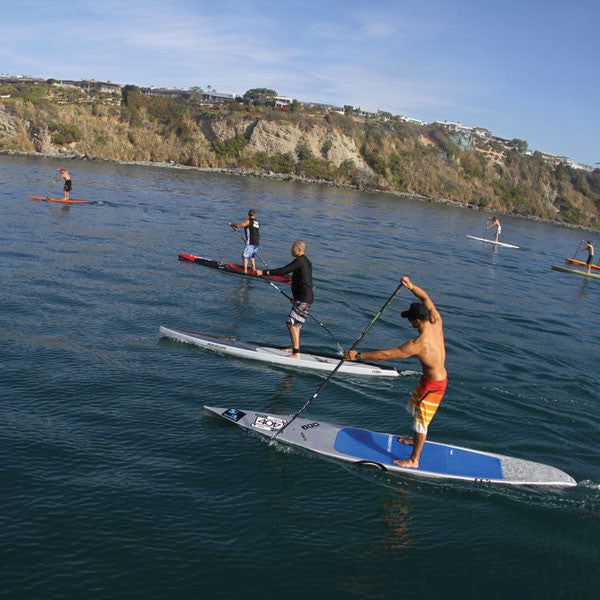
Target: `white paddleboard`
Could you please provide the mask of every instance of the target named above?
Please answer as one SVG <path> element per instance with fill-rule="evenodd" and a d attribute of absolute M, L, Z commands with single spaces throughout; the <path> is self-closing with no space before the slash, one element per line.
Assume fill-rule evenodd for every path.
<path fill-rule="evenodd" d="M 422 451 L 418 469 L 394 465 L 393 460 L 409 458 L 413 447 L 398 442 L 398 434 L 379 433 L 363 429 L 341 426 L 313 419 L 298 417 L 276 437 L 276 441 L 304 448 L 310 451 L 347 462 L 405 474 L 427 477 L 470 481 L 494 484 L 553 486 L 571 487 L 577 485 L 576 481 L 566 473 L 554 467 L 522 459 L 468 449 L 463 447 L 426 441 Z M 282 415 L 231 408 L 204 406 L 205 413 L 222 418 L 251 431 L 272 438 L 294 415 Z"/>
<path fill-rule="evenodd" d="M 501 242 L 497 242 L 493 240 L 469 235 L 466 235 L 467 238 L 473 239 L 478 241 L 490 243 L 499 246 L 518 249 L 520 247 L 518 246 Z"/>
<path fill-rule="evenodd" d="M 159 331 L 160 336 L 176 340 L 181 342 L 194 344 L 203 348 L 234 356 L 276 364 L 288 367 L 330 372 L 340 363 L 341 355 L 301 351 L 297 358 L 292 357 L 289 353 L 285 352 L 285 347 L 240 340 L 233 338 L 182 331 L 160 326 Z M 345 374 L 384 377 L 398 377 L 399 375 L 396 369 L 387 365 L 379 365 L 372 363 L 360 361 L 345 361 L 336 373 Z"/>

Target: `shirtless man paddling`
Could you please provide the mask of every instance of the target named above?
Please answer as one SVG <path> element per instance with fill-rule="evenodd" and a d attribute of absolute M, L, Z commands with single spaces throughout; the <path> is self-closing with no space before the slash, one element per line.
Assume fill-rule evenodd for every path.
<path fill-rule="evenodd" d="M 72 189 L 72 182 L 69 173 L 63 168 L 56 170 L 61 173 L 61 176 L 53 182 L 57 182 L 64 178 L 64 182 L 65 180 L 64 187 L 64 200 L 69 200 L 69 194 Z"/>
<path fill-rule="evenodd" d="M 429 296 L 423 289 L 413 284 L 408 277 L 401 277 L 401 283 L 421 301 L 412 303 L 407 311 L 402 311 L 401 316 L 408 319 L 413 327 L 418 330 L 419 336 L 397 347 L 369 352 L 346 351 L 345 358 L 349 360 L 359 360 L 374 361 L 396 359 L 403 359 L 416 356 L 421 363 L 423 373 L 417 386 L 411 396 L 406 409 L 414 418 L 413 424 L 414 438 L 403 437 L 398 440 L 405 444 L 413 445 L 412 455 L 407 459 L 395 460 L 394 464 L 403 467 L 418 468 L 419 460 L 427 435 L 428 427 L 443 397 L 447 384 L 447 373 L 445 367 L 446 354 L 444 340 L 442 318 Z"/>
<path fill-rule="evenodd" d="M 577 251 L 578 252 L 588 251 L 588 258 L 586 263 L 587 267 L 587 273 L 590 273 L 594 257 L 594 247 L 591 242 L 586 240 L 581 240 L 587 246 Z"/>

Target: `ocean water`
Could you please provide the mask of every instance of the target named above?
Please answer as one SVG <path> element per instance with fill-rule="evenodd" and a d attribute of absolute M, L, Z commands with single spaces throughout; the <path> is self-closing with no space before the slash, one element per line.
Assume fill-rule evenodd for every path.
<path fill-rule="evenodd" d="M 1 598 L 21 599 L 98 598 L 341 598 L 597 598 L 600 581 L 600 471 L 599 450 L 600 282 L 549 270 L 574 254 L 586 232 L 501 215 L 503 239 L 521 249 L 498 248 L 466 238 L 466 234 L 483 236 L 487 214 L 449 206 L 328 187 L 166 168 L 0 156 L 0 343 Z M 225 225 L 228 220 L 241 221 L 252 206 L 262 226 L 260 255 L 271 267 L 288 263 L 292 241 L 303 238 L 314 269 L 315 301 L 311 311 L 333 331 L 335 341 L 311 319 L 302 331 L 302 346 L 330 352 L 351 346 L 405 274 L 428 291 L 444 317 L 449 388 L 430 429 L 429 439 L 551 464 L 571 474 L 578 482 L 576 489 L 520 488 L 420 479 L 346 466 L 250 435 L 236 427 L 202 415 L 204 403 L 289 414 L 299 409 L 322 382 L 324 376 L 228 357 L 157 337 L 159 325 L 287 345 L 287 301 L 268 284 L 177 261 L 180 252 L 240 263 L 242 239 Z M 403 376 L 393 381 L 333 377 L 306 414 L 335 423 L 409 435 L 411 422 L 403 407 L 420 374 L 417 360 L 395 361 Z M 362 350 L 392 347 L 415 335 L 400 313 L 414 297 L 403 289 L 364 339 Z M 60 195 L 59 184 L 51 185 L 54 169 L 66 165 L 74 180 L 72 197 L 91 203 L 68 206 L 31 200 L 26 195 Z"/>

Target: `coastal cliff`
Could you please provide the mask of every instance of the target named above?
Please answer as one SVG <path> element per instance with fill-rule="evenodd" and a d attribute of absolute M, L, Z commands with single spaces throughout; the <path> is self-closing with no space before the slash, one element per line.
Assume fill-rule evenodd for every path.
<path fill-rule="evenodd" d="M 21 90 L 0 102 L 0 150 L 144 162 L 169 163 L 200 167 L 236 169 L 323 181 L 361 189 L 413 194 L 457 202 L 468 206 L 552 220 L 577 225 L 600 228 L 600 170 L 589 172 L 572 169 L 564 164 L 548 165 L 537 152 L 531 156 L 479 140 L 471 150 L 461 147 L 439 126 L 410 124 L 398 119 L 365 119 L 318 110 L 277 110 L 264 107 L 249 107 L 239 103 L 219 106 L 206 106 L 185 100 L 145 97 L 134 89 L 118 97 L 110 94 L 83 95 L 75 90 L 58 92 L 50 86 L 37 86 L 35 91 Z"/>

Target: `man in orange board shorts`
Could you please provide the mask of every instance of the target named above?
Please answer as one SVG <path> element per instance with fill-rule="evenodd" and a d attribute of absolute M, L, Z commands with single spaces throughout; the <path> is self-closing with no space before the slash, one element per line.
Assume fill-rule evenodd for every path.
<path fill-rule="evenodd" d="M 398 466 L 415 468 L 419 467 L 419 458 L 425 442 L 429 425 L 443 397 L 447 384 L 447 373 L 445 367 L 446 354 L 444 340 L 442 318 L 429 296 L 423 289 L 413 284 L 408 277 L 401 277 L 401 283 L 421 301 L 411 304 L 408 310 L 402 312 L 401 316 L 408 319 L 412 326 L 419 331 L 419 335 L 400 346 L 385 350 L 367 352 L 347 351 L 344 357 L 348 360 L 358 360 L 373 361 L 408 358 L 416 355 L 422 366 L 422 375 L 418 384 L 411 396 L 406 408 L 413 417 L 414 437 L 401 437 L 400 442 L 414 446 L 412 455 L 407 459 L 393 461 Z"/>

